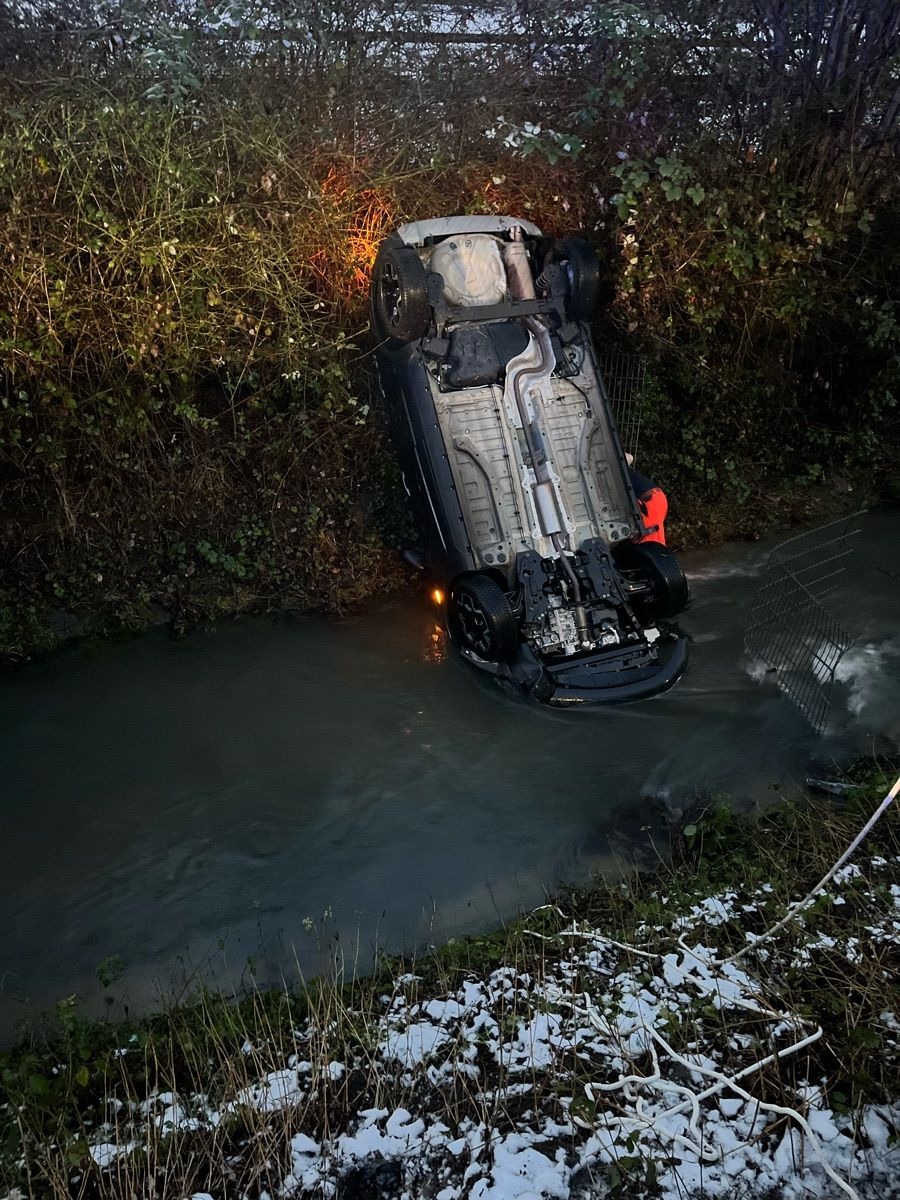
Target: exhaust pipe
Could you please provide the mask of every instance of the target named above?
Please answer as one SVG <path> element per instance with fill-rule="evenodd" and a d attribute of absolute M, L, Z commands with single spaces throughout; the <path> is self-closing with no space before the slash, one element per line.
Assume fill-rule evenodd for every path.
<path fill-rule="evenodd" d="M 532 337 L 532 345 L 537 349 L 538 359 L 533 366 L 525 361 L 511 373 L 512 387 L 535 477 L 532 493 L 535 510 L 543 534 L 551 540 L 572 592 L 577 630 L 582 644 L 590 644 L 588 624 L 580 581 L 565 553 L 568 543 L 556 488 L 549 471 L 542 432 L 530 415 L 525 392 L 528 384 L 545 376 L 552 369 L 553 355 L 546 326 L 536 318 L 527 317 L 524 322 Z M 523 265 L 530 275 L 524 245 L 518 243 Z M 510 242 L 506 247 L 516 248 L 517 242 Z M 514 285 L 510 277 L 511 292 Z"/>
<path fill-rule="evenodd" d="M 520 226 L 514 226 L 510 232 L 511 241 L 505 242 L 502 248 L 510 294 L 514 300 L 531 300 L 536 299 L 535 287 L 523 238 L 523 232 Z"/>

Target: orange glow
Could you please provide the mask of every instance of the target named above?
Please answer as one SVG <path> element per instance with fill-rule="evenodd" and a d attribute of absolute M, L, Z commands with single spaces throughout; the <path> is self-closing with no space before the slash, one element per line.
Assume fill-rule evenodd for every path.
<path fill-rule="evenodd" d="M 445 661 L 446 657 L 445 635 L 440 625 L 435 624 L 428 635 L 423 648 L 423 661 L 427 663 L 439 664 Z"/>
<path fill-rule="evenodd" d="M 397 224 L 391 198 L 367 179 L 364 171 L 332 164 L 320 184 L 321 216 L 314 230 L 307 221 L 303 233 L 305 245 L 301 251 L 318 289 L 333 298 L 353 299 L 368 292 L 371 270 L 380 242 Z"/>
<path fill-rule="evenodd" d="M 438 606 L 442 605 L 444 601 L 444 594 L 441 589 L 435 588 L 432 592 L 432 598 L 435 604 Z"/>

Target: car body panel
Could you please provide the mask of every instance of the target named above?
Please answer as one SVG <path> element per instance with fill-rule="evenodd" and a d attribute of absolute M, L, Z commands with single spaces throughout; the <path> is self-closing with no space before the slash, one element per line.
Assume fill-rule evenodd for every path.
<path fill-rule="evenodd" d="M 469 233 L 505 233 L 516 227 L 521 227 L 529 236 L 538 237 L 542 233 L 536 225 L 523 219 L 509 216 L 476 215 L 429 219 L 412 222 L 400 226 L 397 231 L 397 236 L 407 245 L 421 246 L 434 239 Z"/>
<path fill-rule="evenodd" d="M 517 553 L 543 541 L 523 478 L 526 467 L 522 444 L 505 410 L 503 390 L 498 384 L 455 391 L 434 391 L 432 396 L 458 495 L 462 498 L 475 570 L 510 564 Z M 620 464 L 620 446 L 603 408 L 596 401 L 590 381 L 582 374 L 576 381 L 552 379 L 552 398 L 548 404 L 534 399 L 539 409 L 538 418 L 545 432 L 575 545 L 601 532 L 611 544 L 641 534 L 636 506 Z"/>

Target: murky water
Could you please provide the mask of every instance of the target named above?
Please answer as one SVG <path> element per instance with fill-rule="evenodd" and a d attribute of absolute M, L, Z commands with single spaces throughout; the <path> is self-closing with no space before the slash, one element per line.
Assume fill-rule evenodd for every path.
<path fill-rule="evenodd" d="M 0 677 L 3 836 L 0 840 L 0 1036 L 8 1036 L 17 1018 L 78 990 L 93 1008 L 101 1003 L 95 967 L 113 955 L 126 964 L 115 994 L 146 1008 L 196 971 L 226 986 L 239 982 L 252 955 L 261 980 L 314 971 L 333 948 L 365 965 L 375 945 L 401 951 L 487 927 L 537 902 L 559 880 L 580 881 L 612 860 L 611 847 L 703 789 L 721 789 L 747 801 L 772 795 L 770 785 L 800 780 L 812 762 L 900 740 L 900 581 L 891 565 L 900 544 L 900 515 L 867 516 L 855 570 L 846 575 L 834 605 L 859 642 L 845 660 L 828 736 L 820 741 L 769 680 L 754 680 L 742 653 L 743 630 L 768 546 L 742 544 L 684 556 L 695 600 L 682 625 L 695 641 L 689 673 L 671 694 L 617 709 L 557 713 L 521 702 L 447 653 L 425 596 L 416 592 L 345 621 L 243 621 L 176 643 L 160 632 L 128 643 L 78 649 Z"/>

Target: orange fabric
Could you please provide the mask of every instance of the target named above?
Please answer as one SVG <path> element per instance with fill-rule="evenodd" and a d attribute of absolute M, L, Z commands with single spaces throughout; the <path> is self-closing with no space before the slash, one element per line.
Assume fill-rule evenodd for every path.
<path fill-rule="evenodd" d="M 644 535 L 636 540 L 640 542 L 656 541 L 664 545 L 666 544 L 664 524 L 668 509 L 667 497 L 660 487 L 656 487 L 637 499 L 645 527 L 647 531 Z"/>

